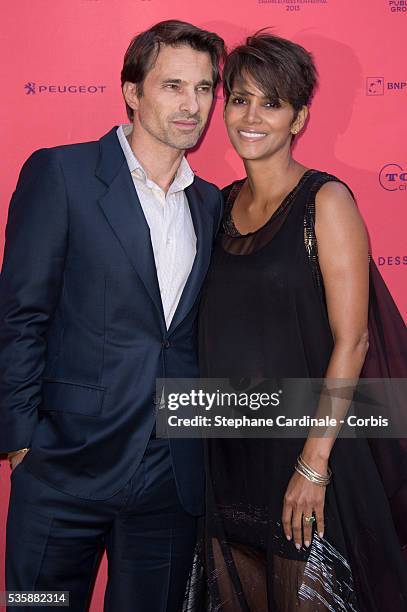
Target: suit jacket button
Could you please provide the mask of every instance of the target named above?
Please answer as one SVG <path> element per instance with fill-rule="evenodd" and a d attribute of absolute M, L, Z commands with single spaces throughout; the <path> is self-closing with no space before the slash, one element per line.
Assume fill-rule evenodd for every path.
<path fill-rule="evenodd" d="M 164 341 L 162 344 L 163 347 L 167 349 L 170 347 L 170 343 L 167 339 L 167 341 Z"/>

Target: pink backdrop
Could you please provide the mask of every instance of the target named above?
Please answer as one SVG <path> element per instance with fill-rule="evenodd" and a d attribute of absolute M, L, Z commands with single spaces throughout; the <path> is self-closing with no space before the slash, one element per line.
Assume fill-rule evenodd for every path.
<path fill-rule="evenodd" d="M 407 0 L 207 0 L 203 3 L 180 0 L 22 0 L 2 6 L 3 33 L 0 43 L 2 93 L 0 150 L 3 168 L 0 199 L 1 251 L 8 205 L 22 162 L 37 148 L 98 138 L 114 125 L 126 121 L 120 88 L 120 73 L 123 55 L 129 41 L 134 34 L 163 19 L 178 18 L 217 31 L 231 46 L 261 27 L 272 26 L 276 34 L 296 40 L 315 54 L 321 84 L 312 107 L 308 127 L 296 144 L 295 155 L 305 165 L 331 172 L 348 182 L 357 196 L 360 209 L 368 225 L 374 257 L 404 317 L 407 310 L 406 272 L 407 266 L 406 230 L 407 212 L 407 123 L 405 117 L 407 94 L 407 71 L 405 63 L 405 38 L 407 30 Z M 222 100 L 218 98 L 208 132 L 200 148 L 188 157 L 197 173 L 221 186 L 243 175 L 242 166 L 228 142 L 222 120 Z M 5 526 L 9 488 L 9 466 L 3 460 L 0 471 L 0 590 L 4 589 L 3 575 Z M 91 610 L 101 610 L 107 566 L 103 560 L 99 573 Z"/>

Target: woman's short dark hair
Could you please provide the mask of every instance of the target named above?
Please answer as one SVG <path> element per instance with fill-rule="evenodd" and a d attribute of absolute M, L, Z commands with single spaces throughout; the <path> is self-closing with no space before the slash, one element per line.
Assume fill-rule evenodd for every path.
<path fill-rule="evenodd" d="M 246 43 L 235 47 L 227 57 L 223 72 L 223 85 L 226 104 L 236 81 L 240 78 L 250 77 L 265 96 L 275 101 L 283 100 L 291 104 L 296 115 L 302 106 L 310 104 L 317 81 L 317 71 L 311 54 L 301 46 L 289 40 L 272 35 L 261 30 L 246 39 Z"/>
<path fill-rule="evenodd" d="M 138 96 L 143 94 L 143 83 L 149 70 L 153 67 L 159 53 L 161 44 L 176 47 L 188 44 L 194 50 L 209 53 L 212 64 L 212 74 L 214 90 L 220 79 L 220 63 L 225 57 L 224 41 L 217 34 L 199 28 L 186 22 L 175 20 L 166 20 L 158 23 L 133 38 L 125 54 L 121 77 L 121 85 L 128 81 L 136 84 Z M 133 110 L 126 104 L 126 108 L 129 119 L 133 120 Z"/>

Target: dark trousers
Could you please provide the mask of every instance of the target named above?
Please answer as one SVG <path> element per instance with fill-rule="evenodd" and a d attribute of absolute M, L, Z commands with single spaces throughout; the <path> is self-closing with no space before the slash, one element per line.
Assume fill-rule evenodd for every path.
<path fill-rule="evenodd" d="M 108 560 L 108 581 L 105 596 L 104 612 L 179 612 L 192 563 L 196 532 L 196 518 L 185 512 L 178 499 L 167 440 L 153 439 L 149 442 L 144 458 L 133 477 L 119 493 L 107 500 L 99 501 L 82 499 L 60 492 L 34 477 L 24 465 L 24 460 L 13 472 L 11 478 L 11 492 L 7 525 L 6 566 L 6 590 L 70 591 L 70 612 L 82 612 L 87 609 L 95 573 L 101 555 L 106 549 Z M 33 607 L 8 607 L 8 611 L 27 611 L 50 610 L 49 606 Z"/>

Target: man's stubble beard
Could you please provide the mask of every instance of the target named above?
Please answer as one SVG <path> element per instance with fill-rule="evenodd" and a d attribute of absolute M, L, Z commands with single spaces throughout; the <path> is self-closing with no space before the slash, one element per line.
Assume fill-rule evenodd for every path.
<path fill-rule="evenodd" d="M 180 150 L 185 150 L 193 148 L 198 142 L 204 130 L 205 126 L 199 118 L 198 123 L 198 132 L 193 138 L 191 134 L 191 141 L 187 141 L 188 136 L 186 133 L 184 142 L 179 142 L 182 138 L 181 134 L 178 140 L 175 135 L 172 139 L 171 132 L 171 127 L 169 122 L 167 130 L 162 127 L 158 130 L 151 129 L 148 124 L 144 122 L 139 115 L 139 122 L 143 129 L 151 136 L 167 146 Z M 192 117 L 188 117 L 189 120 Z M 176 130 L 174 125 L 174 130 Z"/>

